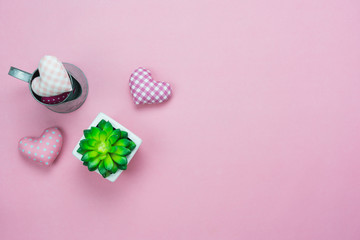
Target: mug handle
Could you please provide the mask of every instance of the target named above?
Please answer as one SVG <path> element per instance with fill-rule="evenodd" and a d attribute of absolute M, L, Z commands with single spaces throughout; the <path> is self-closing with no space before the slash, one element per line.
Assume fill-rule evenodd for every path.
<path fill-rule="evenodd" d="M 8 73 L 9 75 L 19 79 L 28 83 L 30 82 L 32 76 L 33 75 L 29 73 L 14 67 L 11 67 Z"/>

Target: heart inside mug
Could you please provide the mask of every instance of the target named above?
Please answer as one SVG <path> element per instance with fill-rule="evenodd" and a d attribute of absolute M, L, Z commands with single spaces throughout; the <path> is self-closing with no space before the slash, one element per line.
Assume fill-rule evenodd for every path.
<path fill-rule="evenodd" d="M 81 94 L 82 93 L 82 89 L 78 81 L 68 72 L 67 73 L 71 82 L 73 91 L 69 92 L 63 93 L 62 94 L 50 97 L 44 97 L 40 96 L 34 92 L 31 86 L 32 86 L 32 81 L 37 78 L 40 77 L 40 73 L 38 69 L 37 69 L 32 76 L 31 80 L 29 85 L 31 93 L 36 100 L 43 104 L 48 105 L 55 105 L 74 100 L 78 98 Z M 54 98 L 59 101 L 48 101 L 49 99 L 53 99 Z M 61 99 L 56 99 L 59 98 Z"/>

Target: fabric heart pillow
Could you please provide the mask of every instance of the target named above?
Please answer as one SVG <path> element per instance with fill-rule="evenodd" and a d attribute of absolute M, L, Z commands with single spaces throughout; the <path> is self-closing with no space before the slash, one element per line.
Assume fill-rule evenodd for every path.
<path fill-rule="evenodd" d="M 18 144 L 18 148 L 20 153 L 24 158 L 29 160 L 37 164 L 45 166 L 49 166 L 55 161 L 59 154 L 61 150 L 63 142 L 63 137 L 60 130 L 56 127 L 52 127 L 44 130 L 40 137 L 25 137 L 21 139 Z"/>
<path fill-rule="evenodd" d="M 130 90 L 133 100 L 135 104 L 147 104 L 160 103 L 168 100 L 172 93 L 171 87 L 169 83 L 165 82 L 161 82 L 153 80 L 151 74 L 150 70 L 140 67 L 131 74 L 129 82 Z"/>
<path fill-rule="evenodd" d="M 34 92 L 41 97 L 57 97 L 54 99 L 59 100 L 56 98 L 60 95 L 65 94 L 72 91 L 72 86 L 70 78 L 64 66 L 61 61 L 59 61 L 56 57 L 52 56 L 44 56 L 40 61 L 38 68 L 40 76 L 34 79 L 31 84 L 31 87 Z M 55 101 L 50 102 L 53 104 Z"/>

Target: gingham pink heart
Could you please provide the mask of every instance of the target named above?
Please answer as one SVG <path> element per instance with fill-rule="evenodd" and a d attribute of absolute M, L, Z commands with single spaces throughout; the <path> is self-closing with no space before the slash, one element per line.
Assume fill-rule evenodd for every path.
<path fill-rule="evenodd" d="M 129 84 L 131 93 L 135 104 L 145 104 L 160 103 L 165 101 L 169 99 L 172 93 L 171 87 L 169 83 L 165 82 L 161 82 L 153 80 L 151 74 L 150 70 L 140 67 L 133 72 L 130 77 Z"/>
<path fill-rule="evenodd" d="M 65 68 L 62 63 L 56 57 L 52 56 L 44 56 L 40 61 L 39 66 L 39 70 L 40 76 L 33 80 L 31 86 L 33 91 L 38 95 L 42 97 L 49 97 L 59 95 L 63 93 L 71 91 L 72 87 L 70 79 L 68 74 Z"/>

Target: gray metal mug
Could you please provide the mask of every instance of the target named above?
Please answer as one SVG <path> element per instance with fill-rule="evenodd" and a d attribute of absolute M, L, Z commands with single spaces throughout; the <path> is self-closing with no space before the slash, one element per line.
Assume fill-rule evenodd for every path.
<path fill-rule="evenodd" d="M 18 69 L 14 67 L 11 67 L 8 74 L 14 77 L 24 81 L 28 83 L 30 91 L 35 100 L 36 100 L 40 103 L 45 106 L 49 109 L 55 112 L 62 113 L 67 113 L 72 112 L 78 109 L 85 101 L 87 97 L 88 91 L 88 83 L 86 78 L 83 72 L 79 68 L 72 64 L 68 63 L 63 63 L 64 66 L 69 76 L 72 85 L 73 91 L 69 93 L 65 100 L 59 103 L 55 104 L 47 104 L 40 101 L 41 97 L 34 93 L 31 87 L 31 84 L 34 79 L 40 75 L 38 68 L 31 74 L 22 70 Z"/>

